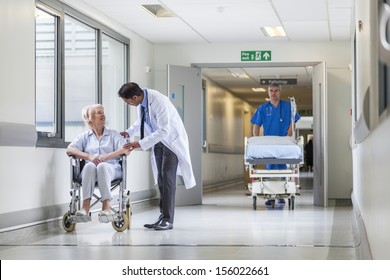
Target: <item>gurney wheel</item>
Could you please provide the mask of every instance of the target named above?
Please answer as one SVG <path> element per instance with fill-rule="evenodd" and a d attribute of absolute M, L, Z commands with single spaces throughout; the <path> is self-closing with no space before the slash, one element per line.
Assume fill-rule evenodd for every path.
<path fill-rule="evenodd" d="M 122 219 L 118 221 L 113 221 L 112 224 L 113 228 L 118 232 L 122 232 L 126 230 L 128 228 L 129 224 L 129 219 L 126 213 L 122 213 Z"/>
<path fill-rule="evenodd" d="M 253 210 L 256 210 L 257 206 L 257 196 L 253 196 Z"/>
<path fill-rule="evenodd" d="M 70 232 L 74 231 L 76 224 L 70 222 L 68 216 L 69 218 L 69 212 L 66 212 L 63 217 L 62 221 L 62 225 L 64 229 L 66 232 Z"/>

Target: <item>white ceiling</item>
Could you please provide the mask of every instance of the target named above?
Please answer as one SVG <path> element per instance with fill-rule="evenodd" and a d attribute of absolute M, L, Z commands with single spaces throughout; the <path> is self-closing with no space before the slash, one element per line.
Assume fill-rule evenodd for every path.
<path fill-rule="evenodd" d="M 354 0 L 348 0 L 108 0 L 78 0 L 98 10 L 151 42 L 158 44 L 193 43 L 248 43 L 301 42 L 350 40 Z M 279 78 L 297 78 L 299 83 L 295 88 L 300 92 L 311 85 L 311 71 L 306 67 L 272 67 L 266 68 L 221 69 L 202 69 L 204 74 L 243 98 L 251 92 L 251 88 L 259 86 L 259 77 Z M 156 18 L 140 7 L 146 4 L 160 4 L 177 16 Z M 267 26 L 283 26 L 286 32 L 286 37 L 271 38 L 264 35 L 260 28 Z M 236 79 L 229 73 L 235 71 L 244 72 L 250 77 L 246 79 Z M 255 104 L 259 104 L 259 99 L 247 100 Z M 70 0 L 62 0 L 66 2 L 75 2 Z M 307 103 L 311 104 L 311 100 L 306 100 Z"/>

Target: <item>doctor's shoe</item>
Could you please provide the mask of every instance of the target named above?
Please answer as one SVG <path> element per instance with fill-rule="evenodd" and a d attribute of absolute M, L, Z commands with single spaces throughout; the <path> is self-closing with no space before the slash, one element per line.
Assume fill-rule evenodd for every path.
<path fill-rule="evenodd" d="M 155 228 L 153 229 L 158 230 L 169 230 L 173 228 L 173 224 L 165 220 L 161 220 L 161 222 L 153 227 Z"/>
<path fill-rule="evenodd" d="M 161 222 L 164 217 L 162 214 L 161 214 L 156 221 L 157 222 L 155 222 L 151 224 L 144 224 L 144 227 L 152 229 L 153 228 Z"/>
<path fill-rule="evenodd" d="M 266 201 L 265 204 L 267 206 L 272 206 L 272 200 L 270 199 Z"/>

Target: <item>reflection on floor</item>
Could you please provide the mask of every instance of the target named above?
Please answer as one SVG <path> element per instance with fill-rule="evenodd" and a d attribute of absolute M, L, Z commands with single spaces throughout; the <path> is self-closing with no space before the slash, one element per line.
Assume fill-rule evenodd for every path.
<path fill-rule="evenodd" d="M 273 259 L 296 260 L 317 259 L 321 260 L 332 259 L 358 259 L 357 249 L 359 244 L 359 235 L 356 231 L 353 211 L 350 205 L 324 208 L 313 206 L 312 178 L 308 176 L 301 176 L 301 195 L 295 200 L 295 210 L 289 210 L 287 206 L 271 208 L 266 207 L 262 198 L 257 199 L 257 210 L 252 209 L 252 199 L 242 183 L 233 187 L 204 194 L 202 205 L 181 207 L 177 207 L 174 228 L 168 231 L 157 231 L 143 227 L 144 223 L 154 222 L 158 215 L 158 209 L 154 207 L 150 208 L 134 207 L 132 219 L 131 229 L 121 233 L 116 232 L 110 224 L 100 224 L 95 213 L 91 223 L 77 224 L 75 232 L 68 233 L 56 222 L 45 230 L 33 234 L 27 229 L 17 231 L 9 238 L 10 234 L 0 234 L 0 258 L 4 260 L 19 259 L 176 259 Z"/>

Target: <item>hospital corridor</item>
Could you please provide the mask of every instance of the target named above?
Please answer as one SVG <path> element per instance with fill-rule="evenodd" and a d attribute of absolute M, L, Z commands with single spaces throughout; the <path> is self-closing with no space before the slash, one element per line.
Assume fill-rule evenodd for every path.
<path fill-rule="evenodd" d="M 0 0 L 0 260 L 11 267 L 21 264 L 27 276 L 30 264 L 40 274 L 47 260 L 55 260 L 52 268 L 63 265 L 72 271 L 73 265 L 81 266 L 89 262 L 100 269 L 100 261 L 130 265 L 142 261 L 152 267 L 159 261 L 174 264 L 181 261 L 209 264 L 218 261 L 255 265 L 274 259 L 287 267 L 277 271 L 287 273 L 296 262 L 304 267 L 295 271 L 310 277 L 317 264 L 342 265 L 343 272 L 349 278 L 349 266 L 362 261 L 366 264 L 387 266 L 390 259 L 390 196 L 389 179 L 390 161 L 390 0 L 33 0 Z M 318 261 L 306 271 L 304 266 L 312 260 Z M 284 277 L 273 269 L 275 279 Z M 103 268 L 99 277 L 108 279 Z M 352 269 L 353 277 L 360 270 Z M 92 273 L 83 267 L 82 273 Z M 358 269 L 372 269 L 363 265 Z"/>

